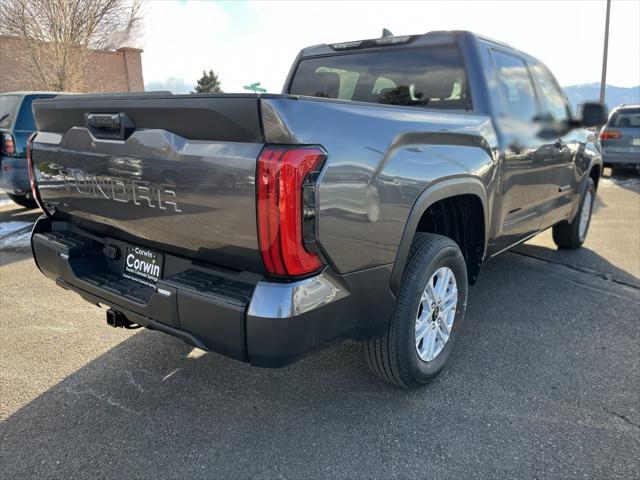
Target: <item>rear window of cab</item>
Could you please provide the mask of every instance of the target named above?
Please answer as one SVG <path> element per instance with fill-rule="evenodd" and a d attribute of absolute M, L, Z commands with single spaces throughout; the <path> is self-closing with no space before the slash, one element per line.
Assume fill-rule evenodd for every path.
<path fill-rule="evenodd" d="M 439 46 L 419 49 L 399 49 L 375 51 L 365 51 L 302 59 L 298 65 L 289 89 L 289 94 L 384 104 L 438 108 L 448 108 L 471 109 L 471 103 L 468 91 L 467 78 L 461 55 L 456 46 Z"/>
<path fill-rule="evenodd" d="M 608 126 L 612 127 L 623 128 L 640 128 L 640 108 L 627 108 L 618 110 L 614 113 L 608 123 Z"/>

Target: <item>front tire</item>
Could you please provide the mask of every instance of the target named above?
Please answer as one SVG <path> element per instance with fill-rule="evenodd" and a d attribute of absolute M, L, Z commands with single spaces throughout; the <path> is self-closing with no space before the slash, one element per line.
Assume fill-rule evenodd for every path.
<path fill-rule="evenodd" d="M 583 194 L 580 207 L 572 222 L 564 222 L 554 225 L 552 229 L 553 242 L 561 249 L 576 249 L 581 247 L 585 241 L 588 233 L 588 229 L 590 225 L 591 216 L 596 196 L 595 182 L 590 176 L 587 181 L 587 185 Z"/>
<path fill-rule="evenodd" d="M 365 349 L 365 355 L 370 368 L 379 377 L 389 383 L 408 389 L 417 388 L 429 382 L 440 374 L 451 354 L 465 315 L 467 295 L 467 272 L 465 262 L 458 245 L 451 239 L 436 234 L 417 233 L 412 245 L 407 266 L 404 273 L 395 309 L 385 335 L 368 340 Z"/>
<path fill-rule="evenodd" d="M 33 209 L 38 208 L 38 206 L 34 199 L 26 194 L 21 195 L 11 194 L 7 194 L 12 201 L 18 205 L 29 209 Z"/>

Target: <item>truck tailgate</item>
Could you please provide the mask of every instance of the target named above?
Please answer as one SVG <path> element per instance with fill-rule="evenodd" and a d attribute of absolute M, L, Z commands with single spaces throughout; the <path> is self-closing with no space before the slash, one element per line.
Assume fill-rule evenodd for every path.
<path fill-rule="evenodd" d="M 79 96 L 71 98 L 46 100 L 34 103 L 34 115 L 39 132 L 32 146 L 32 156 L 42 200 L 64 217 L 80 226 L 96 232 L 229 268 L 263 272 L 263 266 L 258 248 L 255 200 L 255 163 L 264 144 L 260 121 L 259 99 L 251 95 L 175 96 L 168 94 L 130 94 L 126 95 Z"/>

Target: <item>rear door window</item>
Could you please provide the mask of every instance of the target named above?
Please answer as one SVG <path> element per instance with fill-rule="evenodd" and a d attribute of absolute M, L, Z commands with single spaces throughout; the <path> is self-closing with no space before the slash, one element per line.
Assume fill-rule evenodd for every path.
<path fill-rule="evenodd" d="M 0 128 L 10 128 L 14 122 L 20 102 L 22 97 L 17 95 L 0 95 Z"/>
<path fill-rule="evenodd" d="M 361 51 L 304 59 L 298 65 L 289 90 L 290 94 L 396 105 L 467 109 L 471 109 L 471 99 L 468 91 L 467 78 L 461 55 L 456 46 L 440 46 L 439 47 L 395 49 L 374 51 Z"/>
<path fill-rule="evenodd" d="M 543 64 L 535 64 L 531 69 L 540 89 L 541 97 L 541 101 L 545 114 L 551 116 L 555 121 L 562 122 L 568 121 L 570 117 L 568 103 L 564 94 L 557 82 L 549 70 Z"/>
<path fill-rule="evenodd" d="M 537 109 L 535 93 L 531 78 L 526 64 L 523 59 L 516 56 L 498 51 L 493 49 L 492 53 L 494 61 L 505 112 L 511 117 L 526 122 L 531 122 L 537 115 Z"/>

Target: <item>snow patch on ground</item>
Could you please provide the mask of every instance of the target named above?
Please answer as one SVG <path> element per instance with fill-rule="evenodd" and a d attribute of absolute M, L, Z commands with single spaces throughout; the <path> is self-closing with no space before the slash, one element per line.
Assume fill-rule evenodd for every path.
<path fill-rule="evenodd" d="M 28 248 L 30 244 L 30 238 L 32 226 L 31 222 L 9 221 L 0 223 L 0 249 L 19 249 Z"/>
<path fill-rule="evenodd" d="M 0 238 L 10 234 L 18 232 L 24 229 L 32 227 L 32 222 L 10 221 L 5 222 L 0 222 Z"/>
<path fill-rule="evenodd" d="M 618 186 L 625 187 L 637 185 L 640 185 L 640 178 L 623 178 L 601 177 L 599 184 L 607 186 Z"/>

